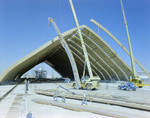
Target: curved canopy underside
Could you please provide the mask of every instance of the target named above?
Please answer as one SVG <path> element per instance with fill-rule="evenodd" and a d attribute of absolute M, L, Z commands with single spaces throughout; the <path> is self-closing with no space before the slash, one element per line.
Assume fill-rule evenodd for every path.
<path fill-rule="evenodd" d="M 84 25 L 83 25 L 81 26 L 80 26 L 82 34 L 88 54 L 92 69 L 94 75 L 98 76 L 103 80 L 128 80 L 128 78 L 132 75 L 132 71 L 131 69 L 120 57 L 101 37 L 88 27 Z M 19 78 L 20 77 L 26 72 L 38 64 L 42 62 L 44 62 L 50 66 L 55 70 L 62 76 L 65 77 L 74 78 L 73 75 L 72 69 L 67 55 L 59 40 L 58 36 L 56 37 L 37 49 L 21 59 L 12 65 L 4 71 L 0 77 L 0 81 L 10 80 Z M 84 64 L 84 56 L 77 30 L 77 28 L 74 28 L 62 34 L 64 38 L 68 44 L 74 57 L 78 69 L 79 75 L 81 78 L 83 72 Z M 86 73 L 88 76 L 88 72 L 86 68 Z"/>

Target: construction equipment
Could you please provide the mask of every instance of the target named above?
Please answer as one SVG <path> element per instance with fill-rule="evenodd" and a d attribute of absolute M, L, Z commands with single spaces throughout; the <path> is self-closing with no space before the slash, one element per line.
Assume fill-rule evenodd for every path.
<path fill-rule="evenodd" d="M 123 14 L 124 20 L 125 25 L 127 34 L 128 41 L 130 52 L 131 61 L 132 69 L 133 72 L 132 79 L 129 80 L 129 81 L 134 83 L 134 85 L 140 88 L 142 88 L 144 86 L 150 86 L 150 84 L 148 85 L 144 85 L 141 79 L 137 76 L 136 75 L 136 71 L 134 63 L 134 59 L 132 51 L 130 39 L 129 35 L 128 28 L 125 15 L 124 9 L 123 5 L 122 0 L 120 0 L 121 2 L 121 6 Z"/>
<path fill-rule="evenodd" d="M 144 84 L 141 79 L 137 76 L 136 79 L 130 79 L 130 82 L 133 82 L 136 87 L 142 88 L 144 86 L 150 86 L 150 84 Z"/>
<path fill-rule="evenodd" d="M 83 75 L 81 79 L 81 88 L 86 88 L 87 90 L 98 89 L 99 88 L 100 78 L 97 76 L 90 78 L 89 76 L 85 76 L 85 73 L 86 63 L 85 61 L 84 66 Z M 72 88 L 73 86 L 75 90 L 76 89 L 76 85 L 75 82 L 71 85 Z"/>
<path fill-rule="evenodd" d="M 130 82 L 133 82 L 135 86 L 140 87 L 138 88 L 142 88 L 144 85 L 142 81 L 139 77 L 137 77 L 132 79 L 131 77 Z"/>
<path fill-rule="evenodd" d="M 84 42 L 80 29 L 78 21 L 74 8 L 72 1 L 73 0 L 69 0 L 70 4 L 73 14 L 77 28 L 80 39 L 81 40 L 81 44 L 82 46 L 85 59 L 84 69 L 83 73 L 83 77 L 81 79 L 81 88 L 85 87 L 89 90 L 96 88 L 100 87 L 99 86 L 99 84 L 100 78 L 96 76 L 97 77 L 93 77 L 92 69 L 90 63 L 87 52 Z M 85 66 L 86 68 L 85 64 L 87 64 L 87 66 L 89 77 L 84 78 L 86 77 L 84 77 L 85 71 Z M 75 88 L 77 87 L 75 83 L 74 83 L 70 86 L 73 86 Z"/>
<path fill-rule="evenodd" d="M 93 78 L 88 77 L 90 76 L 86 76 L 83 78 L 82 76 L 81 81 L 81 88 L 86 88 L 88 90 L 98 89 L 100 87 L 99 83 L 100 85 L 100 78 L 98 76 L 94 76 Z M 72 87 L 74 87 L 75 90 L 76 88 L 76 84 L 74 83 L 73 82 Z"/>
<path fill-rule="evenodd" d="M 52 23 L 58 35 L 60 41 L 67 54 L 70 61 L 70 63 L 72 67 L 74 77 L 76 85 L 77 85 L 77 89 L 80 88 L 80 81 L 78 72 L 76 64 L 74 58 L 68 45 L 65 40 L 64 40 L 62 35 L 55 22 L 52 18 L 49 17 L 48 19 L 49 21 L 49 26 L 50 28 L 50 23 Z"/>
<path fill-rule="evenodd" d="M 121 90 L 125 90 L 129 91 L 130 89 L 134 91 L 136 91 L 136 87 L 135 87 L 133 82 L 127 82 L 129 83 L 123 82 L 122 81 L 121 85 L 118 86 L 118 89 Z"/>

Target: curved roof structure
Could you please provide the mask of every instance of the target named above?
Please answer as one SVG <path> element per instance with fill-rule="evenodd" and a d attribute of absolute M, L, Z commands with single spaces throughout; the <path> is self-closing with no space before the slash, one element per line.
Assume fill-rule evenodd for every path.
<path fill-rule="evenodd" d="M 101 37 L 88 27 L 84 25 L 80 26 L 82 34 L 88 54 L 92 69 L 93 73 L 93 75 L 98 76 L 103 80 L 128 80 L 128 78 L 132 75 L 132 71 L 131 69 L 121 58 Z M 42 62 L 44 62 L 50 66 L 55 70 L 61 75 L 65 77 L 73 78 L 73 74 L 71 66 L 67 55 L 59 40 L 58 36 L 56 37 L 37 49 L 21 59 L 12 65 L 4 71 L 0 77 L 0 81 L 16 79 L 20 77 L 26 72 L 38 64 Z M 83 50 L 82 49 L 80 40 L 78 35 L 77 28 L 74 28 L 62 34 L 64 38 L 68 44 L 75 59 L 76 64 L 78 69 L 79 75 L 81 77 L 83 72 L 84 60 Z M 88 76 L 88 72 L 86 69 L 86 73 Z"/>

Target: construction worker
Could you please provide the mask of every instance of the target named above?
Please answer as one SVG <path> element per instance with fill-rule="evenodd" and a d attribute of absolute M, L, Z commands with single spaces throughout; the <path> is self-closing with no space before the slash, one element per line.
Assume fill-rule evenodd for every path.
<path fill-rule="evenodd" d="M 59 93 L 59 85 L 57 83 L 57 90 Z"/>
<path fill-rule="evenodd" d="M 65 102 L 65 94 L 63 90 L 62 91 L 62 96 L 61 101 L 64 102 Z"/>
<path fill-rule="evenodd" d="M 84 91 L 82 104 L 80 105 L 87 104 L 85 105 L 89 104 L 87 102 L 87 94 L 84 92 L 86 91 Z M 86 102 L 86 103 L 85 104 L 85 102 Z"/>
<path fill-rule="evenodd" d="M 27 114 L 26 118 L 32 118 L 32 114 L 31 111 Z"/>
<path fill-rule="evenodd" d="M 53 101 L 58 101 L 57 94 L 57 90 L 55 88 L 54 94 Z"/>
<path fill-rule="evenodd" d="M 107 82 L 106 89 L 108 89 L 108 84 Z"/>
<path fill-rule="evenodd" d="M 99 89 L 101 89 L 102 88 L 100 83 L 99 85 Z"/>

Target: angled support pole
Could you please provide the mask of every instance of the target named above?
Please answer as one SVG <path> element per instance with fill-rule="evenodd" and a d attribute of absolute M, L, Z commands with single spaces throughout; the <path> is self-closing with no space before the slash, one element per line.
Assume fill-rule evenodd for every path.
<path fill-rule="evenodd" d="M 67 54 L 70 61 L 70 62 L 72 69 L 75 81 L 77 89 L 79 89 L 81 86 L 80 80 L 77 67 L 73 56 L 71 51 L 67 43 L 64 39 L 62 35 L 55 22 L 52 18 L 49 17 L 48 19 L 49 21 L 49 27 L 51 22 L 52 23 L 58 35 L 60 41 Z"/>

